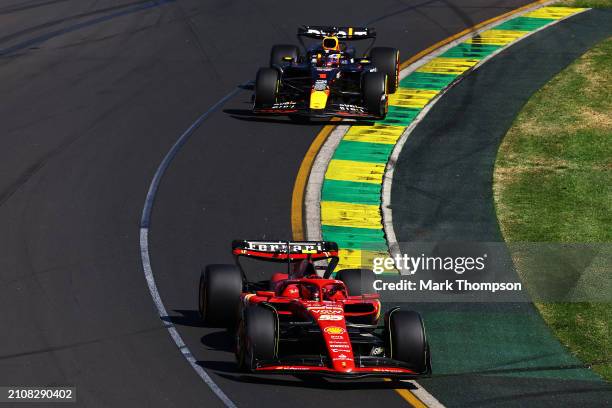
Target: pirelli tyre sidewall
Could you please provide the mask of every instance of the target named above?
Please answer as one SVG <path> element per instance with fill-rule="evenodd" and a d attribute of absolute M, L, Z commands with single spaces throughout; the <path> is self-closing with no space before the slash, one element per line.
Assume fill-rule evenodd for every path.
<path fill-rule="evenodd" d="M 254 106 L 255 109 L 262 108 L 268 108 L 276 103 L 279 86 L 279 72 L 277 69 L 264 67 L 259 69 L 256 76 Z"/>
<path fill-rule="evenodd" d="M 277 356 L 279 323 L 277 314 L 271 305 L 248 305 L 243 308 L 242 313 L 242 317 L 238 325 L 236 333 L 236 358 L 239 368 L 244 371 L 254 371 L 257 367 L 257 362 L 264 360 L 274 360 Z"/>
<path fill-rule="evenodd" d="M 375 47 L 370 51 L 370 55 L 369 57 L 372 63 L 377 69 L 378 72 L 381 72 L 387 75 L 387 90 L 389 94 L 395 93 L 399 85 L 399 68 L 400 64 L 399 59 L 399 52 L 397 49 L 389 47 Z"/>
<path fill-rule="evenodd" d="M 368 113 L 379 118 L 383 119 L 386 115 L 388 108 L 388 102 L 386 86 L 386 74 L 379 72 L 366 72 L 362 78 L 362 88 L 363 104 Z"/>
<path fill-rule="evenodd" d="M 199 292 L 199 308 L 200 316 L 207 325 L 217 327 L 232 327 L 236 324 L 239 314 L 240 297 L 242 290 L 242 276 L 240 270 L 234 265 L 215 264 L 206 266 L 200 277 Z"/>
<path fill-rule="evenodd" d="M 389 357 L 393 359 L 398 360 L 412 366 L 416 373 L 427 373 L 430 368 L 429 348 L 423 321 L 419 313 L 412 311 L 406 311 L 395 308 L 386 313 L 384 319 L 386 339 L 386 352 Z"/>
<path fill-rule="evenodd" d="M 291 57 L 294 61 L 298 61 L 299 55 L 299 50 L 297 46 L 288 44 L 282 44 L 278 45 L 274 45 L 271 50 L 270 57 L 270 67 L 274 67 L 276 65 L 281 66 L 287 62 L 282 59 L 285 57 Z"/>

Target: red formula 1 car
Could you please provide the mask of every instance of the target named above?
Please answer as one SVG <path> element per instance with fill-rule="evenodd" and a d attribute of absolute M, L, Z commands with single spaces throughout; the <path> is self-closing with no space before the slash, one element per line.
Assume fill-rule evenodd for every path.
<path fill-rule="evenodd" d="M 422 320 L 418 313 L 394 308 L 386 312 L 380 326 L 381 304 L 373 288 L 374 274 L 370 270 L 347 269 L 336 272 L 334 280 L 331 276 L 338 261 L 338 246 L 332 242 L 288 242 L 234 241 L 232 247 L 237 265 L 208 265 L 202 273 L 199 288 L 199 308 L 202 319 L 209 325 L 236 328 L 236 356 L 239 368 L 251 372 L 293 374 L 308 373 L 345 378 L 370 377 L 413 378 L 431 375 L 430 353 Z M 249 281 L 240 261 L 241 256 L 288 265 L 286 271 L 272 273 L 270 279 L 254 282 Z"/>

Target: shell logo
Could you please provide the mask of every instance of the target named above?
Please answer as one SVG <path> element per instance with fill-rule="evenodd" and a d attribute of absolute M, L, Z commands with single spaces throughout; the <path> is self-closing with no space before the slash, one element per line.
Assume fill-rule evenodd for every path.
<path fill-rule="evenodd" d="M 335 326 L 329 326 L 324 329 L 326 333 L 331 334 L 343 334 L 345 333 L 345 329 Z"/>

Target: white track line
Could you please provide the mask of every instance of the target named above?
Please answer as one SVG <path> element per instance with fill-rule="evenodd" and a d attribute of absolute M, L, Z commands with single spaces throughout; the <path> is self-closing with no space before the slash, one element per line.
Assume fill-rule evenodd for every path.
<path fill-rule="evenodd" d="M 383 178 L 381 210 L 384 230 L 390 254 L 394 256 L 399 255 L 399 248 L 392 221 L 392 210 L 390 206 L 390 196 L 395 164 L 406 141 L 414 129 L 446 91 L 452 87 L 465 76 L 505 49 L 529 36 L 563 20 L 580 13 L 577 13 L 555 21 L 545 26 L 535 30 L 516 40 L 502 47 L 483 59 L 471 69 L 462 74 L 455 83 L 442 91 L 428 103 L 401 136 L 394 148 L 387 164 Z M 345 125 L 340 125 L 333 130 L 321 148 L 315 159 L 306 187 L 305 208 L 305 224 L 306 240 L 322 240 L 320 207 L 321 189 L 323 184 L 325 173 L 337 146 L 351 126 Z M 455 46 L 481 32 L 488 30 L 505 22 L 550 4 L 554 1 L 549 1 L 534 6 L 482 27 L 463 36 L 458 39 L 435 50 L 431 53 L 405 68 L 400 73 L 400 79 L 404 78 L 421 66 Z M 417 382 L 406 380 L 416 388 L 410 390 L 415 396 L 430 408 L 444 408 L 444 405 Z"/>
<path fill-rule="evenodd" d="M 220 100 L 194 122 L 176 141 L 159 165 L 150 184 L 143 208 L 140 225 L 140 252 L 144 273 L 148 288 L 158 313 L 171 337 L 183 356 L 199 376 L 227 408 L 237 408 L 233 401 L 220 389 L 203 367 L 200 366 L 174 325 L 168 318 L 168 314 L 157 288 L 151 266 L 148 241 L 151 212 L 162 177 L 173 159 L 195 130 L 207 119 L 209 115 L 218 109 L 226 102 L 240 91 L 239 87 Z"/>

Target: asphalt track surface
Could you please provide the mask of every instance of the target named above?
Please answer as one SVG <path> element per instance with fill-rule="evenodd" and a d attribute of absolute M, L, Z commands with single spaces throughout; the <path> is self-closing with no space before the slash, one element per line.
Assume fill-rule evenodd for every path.
<path fill-rule="evenodd" d="M 612 11 L 592 10 L 570 18 L 527 38 L 503 51 L 449 90 L 415 129 L 406 142 L 396 164 L 391 196 L 395 232 L 399 242 L 435 242 L 440 241 L 503 242 L 497 221 L 492 188 L 494 165 L 499 145 L 514 119 L 531 95 L 592 46 L 612 35 Z M 449 406 L 564 406 L 599 407 L 612 405 L 612 388 L 563 350 L 530 303 L 446 303 L 417 305 L 430 329 L 433 364 L 437 377 L 419 381 L 427 390 Z"/>
<path fill-rule="evenodd" d="M 252 79 L 257 68 L 265 64 L 272 43 L 293 42 L 296 25 L 305 23 L 351 25 L 369 22 L 379 30 L 379 44 L 399 47 L 404 58 L 467 27 L 527 3 L 521 0 L 330 2 L 245 2 L 179 0 L 163 2 L 75 1 L 8 1 L 0 4 L 0 230 L 0 328 L 0 385 L 75 385 L 79 406 L 218 406 L 222 405 L 184 360 L 157 315 L 143 277 L 139 248 L 139 221 L 144 198 L 153 173 L 172 144 L 195 119 L 240 83 Z M 249 92 L 245 90 L 201 125 L 177 156 L 162 181 L 153 211 L 150 232 L 152 265 L 163 300 L 190 349 L 237 406 L 264 405 L 406 405 L 385 383 L 311 383 L 288 377 L 241 377 L 234 370 L 230 339 L 224 331 L 202 327 L 195 317 L 197 281 L 201 264 L 229 261 L 229 240 L 236 238 L 290 238 L 290 200 L 295 176 L 304 154 L 322 123 L 300 125 L 280 120 L 253 120 L 243 113 L 250 108 Z"/>

